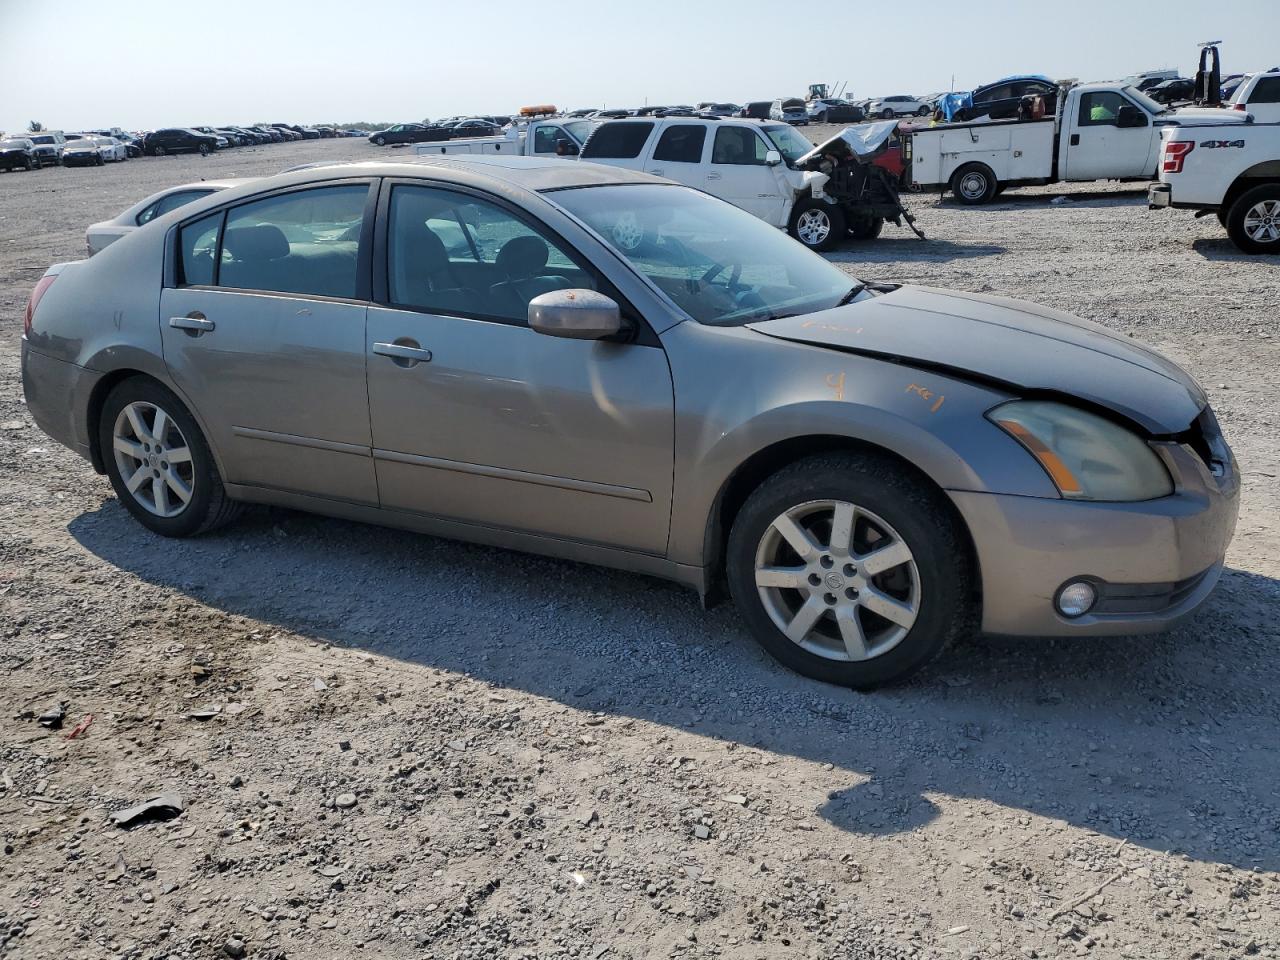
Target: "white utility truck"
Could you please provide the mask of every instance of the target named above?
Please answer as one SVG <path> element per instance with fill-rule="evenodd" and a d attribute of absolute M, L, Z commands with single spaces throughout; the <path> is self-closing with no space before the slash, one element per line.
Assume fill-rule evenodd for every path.
<path fill-rule="evenodd" d="M 1156 175 L 1163 127 L 1203 122 L 1203 116 L 1183 118 L 1127 83 L 1090 83 L 1071 87 L 1059 95 L 1057 115 L 1036 119 L 955 123 L 911 131 L 909 181 L 914 189 L 949 189 L 960 202 L 972 205 L 988 203 L 1005 187 L 1046 184 L 1061 181 L 1125 180 L 1151 180 Z M 1219 110 L 1219 123 L 1245 122 L 1246 114 Z"/>
<path fill-rule="evenodd" d="M 1241 116 L 1233 111 L 1219 111 L 1219 121 L 1202 120 L 1196 124 L 1163 129 L 1159 181 L 1148 188 L 1149 209 L 1173 207 L 1198 210 L 1197 217 L 1215 213 L 1235 245 L 1246 253 L 1280 254 L 1280 123 L 1232 122 L 1231 118 Z"/>
<path fill-rule="evenodd" d="M 568 157 L 577 156 L 590 133 L 599 122 L 583 119 L 566 118 L 537 120 L 509 127 L 504 135 L 417 143 L 414 148 L 417 155 L 506 154 L 521 156 L 555 156 Z"/>

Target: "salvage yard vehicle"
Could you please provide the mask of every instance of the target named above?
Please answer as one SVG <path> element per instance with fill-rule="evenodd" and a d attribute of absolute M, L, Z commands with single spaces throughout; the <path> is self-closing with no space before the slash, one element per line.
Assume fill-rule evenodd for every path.
<path fill-rule="evenodd" d="M 1237 469 L 1202 390 L 1177 366 L 1129 339 L 1048 309 L 980 294 L 862 283 L 743 211 L 697 190 L 628 170 L 539 158 L 479 156 L 313 167 L 228 189 L 158 217 L 89 260 L 53 265 L 37 283 L 25 314 L 21 361 L 27 409 L 41 428 L 106 473 L 122 505 L 150 532 L 184 538 L 228 523 L 242 502 L 269 503 L 673 578 L 714 599 L 725 584 L 758 641 L 780 661 L 812 678 L 864 688 L 910 675 L 966 631 L 1060 637 L 1125 635 L 1164 629 L 1199 606 L 1217 582 L 1238 509 Z M 618 222 L 642 222 L 649 236 L 637 247 L 613 244 Z"/>
<path fill-rule="evenodd" d="M 826 98 L 807 101 L 806 107 L 809 118 L 813 123 L 859 123 L 866 119 L 864 111 L 856 105 L 845 100 L 837 98 Z"/>
<path fill-rule="evenodd" d="M 1149 209 L 1177 208 L 1198 210 L 1198 216 L 1215 213 L 1234 244 L 1244 252 L 1254 254 L 1280 254 L 1280 123 L 1240 123 L 1234 111 L 1216 111 L 1224 122 L 1205 121 L 1196 125 L 1166 128 L 1162 133 L 1162 159 L 1158 182 L 1148 188 Z"/>
<path fill-rule="evenodd" d="M 451 140 L 444 142 L 416 144 L 414 151 L 417 155 L 461 154 L 499 154 L 521 156 L 577 156 L 590 133 L 599 123 L 583 119 L 559 119 L 555 120 L 537 120 L 509 127 L 504 135 Z"/>
<path fill-rule="evenodd" d="M 384 130 L 376 131 L 368 136 L 369 142 L 377 146 L 397 144 L 407 144 L 430 141 L 448 140 L 451 136 L 447 129 L 438 126 L 416 123 L 393 124 Z"/>
<path fill-rule="evenodd" d="M 34 145 L 35 155 L 38 165 L 42 167 L 48 165 L 57 166 L 62 164 L 62 151 L 67 141 L 62 131 L 53 131 L 44 130 L 27 135 Z"/>
<path fill-rule="evenodd" d="M 904 116 L 927 116 L 932 112 L 929 104 L 914 97 L 903 95 L 896 95 L 866 101 L 863 105 L 867 116 L 877 116 L 887 119 Z"/>
<path fill-rule="evenodd" d="M 218 148 L 218 137 L 187 128 L 164 128 L 147 134 L 143 141 L 143 153 L 153 156 L 187 152 L 197 152 L 204 156 Z"/>
<path fill-rule="evenodd" d="M 769 113 L 769 119 L 795 125 L 807 125 L 810 121 L 805 101 L 799 98 L 780 98 L 772 102 Z"/>
<path fill-rule="evenodd" d="M 1230 102 L 1230 109 L 1250 114 L 1258 123 L 1273 123 L 1280 122 L 1280 69 L 1267 72 L 1247 75 L 1242 79 Z"/>
<path fill-rule="evenodd" d="M 127 149 L 124 144 L 112 137 L 85 135 L 66 143 L 62 153 L 63 166 L 88 165 L 101 166 L 108 162 L 120 162 L 128 159 Z"/>
<path fill-rule="evenodd" d="M 154 194 L 129 207 L 113 219 L 92 224 L 86 231 L 86 246 L 91 257 L 112 243 L 154 219 L 195 200 L 213 193 L 248 182 L 247 178 L 221 180 L 201 181 L 172 187 Z"/>
<path fill-rule="evenodd" d="M 20 169 L 31 171 L 39 168 L 41 163 L 37 156 L 35 145 L 29 138 L 10 138 L 0 140 L 0 168 L 9 171 Z"/>
<path fill-rule="evenodd" d="M 1121 180 L 1150 180 L 1155 176 L 1161 147 L 1160 132 L 1162 126 L 1201 122 L 1198 118 L 1173 113 L 1129 85 L 1108 83 L 1073 86 L 1061 97 L 1057 115 L 1040 119 L 947 124 L 911 131 L 909 179 L 915 189 L 949 189 L 962 204 L 987 204 L 1006 186 L 1047 184 L 1060 181 Z M 1224 122 L 1243 122 L 1246 116 L 1218 110 Z"/>
<path fill-rule="evenodd" d="M 747 120 L 633 119 L 606 122 L 592 133 L 582 150 L 581 160 L 647 172 L 708 192 L 751 213 L 816 250 L 829 250 L 848 237 L 875 239 L 886 221 L 913 223 L 899 197 L 895 178 L 877 162 L 897 124 L 887 121 L 852 129 L 858 134 L 841 135 L 816 148 L 788 125 Z M 641 243 L 646 233 L 639 224 L 624 224 L 614 241 L 621 245 Z"/>

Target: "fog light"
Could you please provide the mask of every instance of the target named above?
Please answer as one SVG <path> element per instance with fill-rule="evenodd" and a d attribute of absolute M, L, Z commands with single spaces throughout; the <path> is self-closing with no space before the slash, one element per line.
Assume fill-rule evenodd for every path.
<path fill-rule="evenodd" d="M 1094 605 L 1097 599 L 1097 592 L 1093 585 L 1085 581 L 1074 581 L 1063 586 L 1057 595 L 1056 606 L 1062 615 L 1069 618 L 1077 618 L 1087 613 Z"/>

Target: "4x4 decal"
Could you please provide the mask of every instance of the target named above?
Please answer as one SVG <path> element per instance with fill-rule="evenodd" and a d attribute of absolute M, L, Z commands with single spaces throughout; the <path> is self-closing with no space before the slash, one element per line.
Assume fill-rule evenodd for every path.
<path fill-rule="evenodd" d="M 1214 149 L 1219 148 L 1244 148 L 1246 144 L 1245 140 L 1241 139 L 1235 140 L 1205 140 L 1198 145 L 1202 148 Z"/>

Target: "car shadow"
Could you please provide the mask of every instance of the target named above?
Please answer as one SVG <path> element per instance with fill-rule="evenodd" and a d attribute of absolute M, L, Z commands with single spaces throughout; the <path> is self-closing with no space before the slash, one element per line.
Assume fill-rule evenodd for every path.
<path fill-rule="evenodd" d="M 1280 661 L 1273 656 L 1280 585 L 1269 577 L 1228 569 L 1220 588 L 1193 621 L 1168 636 L 1061 641 L 982 638 L 966 641 L 917 678 L 895 688 L 865 695 L 807 680 L 778 666 L 752 641 L 729 604 L 704 612 L 694 594 L 673 584 L 625 573 L 281 510 L 253 509 L 230 530 L 193 540 L 174 541 L 144 533 L 113 498 L 72 520 L 68 531 L 87 551 L 147 582 L 179 591 L 212 608 L 268 622 L 299 634 L 461 674 L 579 708 L 651 722 L 832 767 L 831 783 L 858 785 L 832 791 L 818 813 L 850 835 L 888 836 L 929 824 L 947 807 L 952 819 L 968 816 L 952 798 L 976 798 L 1144 847 L 1242 867 L 1280 868 L 1274 771 Z"/>
<path fill-rule="evenodd" d="M 1280 257 L 1244 253 L 1232 243 L 1231 239 L 1224 237 L 1196 238 L 1192 243 L 1192 249 L 1206 260 L 1217 261 L 1244 262 L 1266 266 L 1280 266 Z"/>
<path fill-rule="evenodd" d="M 963 243 L 940 239 L 920 240 L 904 228 L 900 233 L 870 241 L 851 240 L 824 254 L 830 262 L 863 264 L 867 263 L 912 261 L 944 263 L 954 261 L 1007 254 L 1007 248 L 993 244 Z M 888 225 L 887 230 L 897 230 Z"/>

